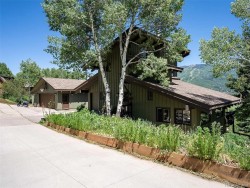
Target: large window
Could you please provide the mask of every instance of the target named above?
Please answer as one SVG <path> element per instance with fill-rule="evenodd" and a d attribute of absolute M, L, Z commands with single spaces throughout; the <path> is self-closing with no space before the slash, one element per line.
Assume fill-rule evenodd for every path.
<path fill-rule="evenodd" d="M 170 121 L 170 112 L 169 108 L 156 108 L 156 118 L 157 122 L 164 122 L 169 123 Z"/>
<path fill-rule="evenodd" d="M 191 114 L 190 110 L 179 109 L 175 109 L 175 124 L 178 124 L 191 125 Z"/>

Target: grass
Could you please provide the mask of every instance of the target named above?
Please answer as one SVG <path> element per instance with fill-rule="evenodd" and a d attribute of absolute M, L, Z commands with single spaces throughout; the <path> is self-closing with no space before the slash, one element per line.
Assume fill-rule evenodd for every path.
<path fill-rule="evenodd" d="M 224 148 L 223 147 L 225 155 L 226 154 L 239 164 L 240 167 L 247 170 L 250 170 L 250 141 L 249 137 L 239 135 L 232 133 L 226 133 L 223 137 L 225 141 Z"/>
<path fill-rule="evenodd" d="M 171 152 L 184 152 L 190 156 L 198 157 L 198 158 L 206 160 L 213 160 L 220 161 L 222 155 L 226 155 L 243 169 L 250 170 L 250 143 L 249 139 L 232 133 L 221 135 L 218 125 L 214 124 L 211 129 L 198 127 L 197 130 L 191 133 L 185 133 L 178 126 L 172 125 L 167 125 L 163 124 L 158 127 L 150 122 L 141 120 L 142 119 L 135 120 L 124 118 L 106 116 L 93 113 L 85 109 L 78 112 L 67 114 L 51 114 L 46 117 L 47 121 L 51 122 L 55 124 L 83 131 L 95 133 L 113 137 L 123 141 L 127 141 L 135 143 L 142 144 L 152 147 L 158 148 L 164 151 Z"/>
<path fill-rule="evenodd" d="M 215 122 L 212 126 L 212 130 L 210 131 L 207 127 L 203 129 L 200 127 L 198 127 L 195 133 L 191 135 L 189 144 L 187 148 L 189 154 L 193 156 L 195 156 L 201 159 L 210 160 L 215 160 L 219 158 L 219 154 L 220 154 L 223 147 L 223 139 L 220 134 L 220 128 Z"/>

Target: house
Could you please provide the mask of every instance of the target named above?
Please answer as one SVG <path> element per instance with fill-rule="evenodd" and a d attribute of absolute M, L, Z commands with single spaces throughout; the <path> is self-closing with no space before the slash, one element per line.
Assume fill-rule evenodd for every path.
<path fill-rule="evenodd" d="M 3 84 L 3 83 L 9 80 L 15 79 L 11 76 L 8 76 L 0 75 L 0 97 L 3 93 L 3 88 L 2 90 Z"/>
<path fill-rule="evenodd" d="M 122 115 L 134 118 L 140 118 L 154 122 L 157 124 L 166 123 L 176 124 L 184 127 L 187 129 L 200 125 L 201 121 L 204 124 L 217 120 L 224 125 L 225 123 L 225 109 L 228 107 L 239 103 L 240 99 L 236 97 L 223 93 L 188 83 L 182 81 L 176 77 L 178 72 L 180 72 L 184 69 L 176 66 L 178 62 L 174 62 L 168 65 L 169 76 L 170 84 L 168 88 L 161 86 L 154 78 L 143 80 L 137 79 L 138 75 L 133 72 L 134 66 L 128 69 L 126 73 L 126 77 L 124 87 L 124 98 Z M 110 52 L 106 58 L 105 67 L 108 83 L 109 81 L 111 92 L 111 102 L 112 112 L 115 113 L 118 98 L 119 86 L 119 82 L 121 70 L 121 62 L 119 48 L 119 42 L 115 40 Z M 105 93 L 100 72 L 85 82 L 80 86 L 82 90 L 88 90 L 88 108 L 95 111 L 102 112 L 104 108 L 105 98 Z M 137 31 L 139 32 L 134 32 L 132 36 L 133 43 L 130 43 L 127 58 L 129 59 L 134 57 L 140 50 L 136 44 L 151 40 L 154 46 L 154 41 L 151 36 L 145 32 Z M 161 50 L 154 54 L 159 57 L 162 57 Z M 184 57 L 190 54 L 188 52 L 180 52 Z"/>
<path fill-rule="evenodd" d="M 35 95 L 34 96 L 33 103 L 35 106 L 39 106 L 43 107 L 52 108 L 57 110 L 76 109 L 79 105 L 83 104 L 87 105 L 88 99 L 88 93 L 85 91 L 78 88 L 81 84 L 85 82 L 85 80 L 68 79 L 54 78 L 41 78 L 36 84 L 31 91 L 31 94 Z"/>

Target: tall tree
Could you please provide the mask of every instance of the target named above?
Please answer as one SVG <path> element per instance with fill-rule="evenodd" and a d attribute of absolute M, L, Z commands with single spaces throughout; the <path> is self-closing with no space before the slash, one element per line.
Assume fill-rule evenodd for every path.
<path fill-rule="evenodd" d="M 189 50 L 187 48 L 190 38 L 182 28 L 178 27 L 178 25 L 182 17 L 180 13 L 184 2 L 184 0 L 118 0 L 110 1 L 104 6 L 104 21 L 111 30 L 113 30 L 114 34 L 119 37 L 120 56 L 122 65 L 119 86 L 119 93 L 116 116 L 120 116 L 123 102 L 124 90 L 124 84 L 127 68 L 132 64 L 139 63 L 138 68 L 142 71 L 141 78 L 150 77 L 155 77 L 160 83 L 166 87 L 168 86 L 168 73 L 167 64 L 175 62 L 182 61 L 182 57 L 181 52 Z M 132 36 L 134 32 L 139 32 L 137 31 L 147 32 L 152 38 L 142 43 L 133 41 Z M 141 49 L 138 52 L 128 59 L 127 56 L 129 46 L 131 43 Z M 153 54 L 157 51 L 160 51 L 164 53 L 162 58 L 157 57 Z M 154 40 L 154 44 L 152 44 L 152 40 Z M 134 60 L 139 58 L 139 61 Z M 141 57 L 147 57 L 145 58 L 140 58 Z"/>
<path fill-rule="evenodd" d="M 48 68 L 44 69 L 41 69 L 41 75 L 44 77 L 61 78 L 78 79 L 87 79 L 87 77 L 86 73 L 78 70 L 74 71 L 65 70 L 60 68 L 59 69 L 53 68 L 50 69 Z"/>
<path fill-rule="evenodd" d="M 28 59 L 26 60 L 21 62 L 20 67 L 20 72 L 16 74 L 17 79 L 18 79 L 22 80 L 25 85 L 25 86 L 29 87 L 34 86 L 41 76 L 41 69 L 37 64 L 36 62 L 30 59 Z"/>
<path fill-rule="evenodd" d="M 106 95 L 106 108 L 107 114 L 110 114 L 110 87 L 104 69 L 104 61 L 114 39 L 118 36 L 120 45 L 120 53 L 122 65 L 119 87 L 119 96 L 116 115 L 120 116 L 124 92 L 123 90 L 126 71 L 129 65 L 133 64 L 135 59 L 144 54 L 149 55 L 147 60 L 141 62 L 141 68 L 143 73 L 142 78 L 152 74 L 149 70 L 145 71 L 144 68 L 152 65 L 152 63 L 156 64 L 154 71 L 156 72 L 163 68 L 169 62 L 160 58 L 156 58 L 153 54 L 157 49 L 153 48 L 149 44 L 141 46 L 143 50 L 127 61 L 127 53 L 129 45 L 132 42 L 131 37 L 136 29 L 146 30 L 158 38 L 159 42 L 165 40 L 164 45 L 166 58 L 172 61 L 180 61 L 183 59 L 179 52 L 187 50 L 187 45 L 189 38 L 183 29 L 178 28 L 178 24 L 181 19 L 180 11 L 183 4 L 183 0 L 101 0 L 86 0 L 82 1 L 74 0 L 45 0 L 43 6 L 47 16 L 49 24 L 52 30 L 61 32 L 62 38 L 50 37 L 49 40 L 50 44 L 47 51 L 52 54 L 55 60 L 54 63 L 70 67 L 71 66 L 79 65 L 83 66 L 87 69 L 97 64 L 101 73 Z M 166 77 L 166 70 L 160 71 L 161 75 L 159 77 L 163 84 L 167 86 Z"/>
<path fill-rule="evenodd" d="M 110 101 L 110 87 L 105 74 L 103 60 L 108 50 L 104 51 L 104 47 L 112 42 L 114 35 L 103 21 L 104 7 L 108 0 L 86 0 L 82 1 L 78 0 L 45 0 L 43 5 L 51 30 L 59 32 L 62 36 L 62 38 L 50 37 L 49 40 L 50 44 L 47 50 L 49 52 L 53 55 L 56 63 L 62 64 L 67 67 L 71 67 L 73 65 L 84 67 L 87 69 L 97 65 L 101 73 L 103 83 L 105 91 L 106 112 L 109 116 L 111 112 Z"/>
<path fill-rule="evenodd" d="M 21 100 L 29 100 L 29 92 L 23 87 L 25 83 L 21 80 L 14 78 L 16 79 L 10 80 L 8 81 L 3 83 L 3 98 L 6 98 L 16 102 L 19 102 Z"/>
<path fill-rule="evenodd" d="M 13 74 L 12 73 L 5 63 L 1 62 L 0 63 L 0 75 L 2 76 L 6 76 L 13 77 Z"/>
<path fill-rule="evenodd" d="M 212 35 L 210 40 L 201 40 L 200 45 L 201 57 L 205 63 L 212 65 L 215 76 L 219 76 L 232 69 L 235 69 L 237 73 L 237 78 L 229 77 L 228 86 L 236 91 L 242 99 L 242 103 L 236 112 L 236 117 L 240 120 L 244 121 L 247 120 L 250 122 L 250 0 L 235 0 L 231 5 L 231 9 L 232 13 L 242 21 L 242 33 L 240 34 L 235 33 L 235 31 L 231 31 L 227 28 L 216 28 L 212 31 Z M 250 126 L 248 127 L 250 132 Z"/>

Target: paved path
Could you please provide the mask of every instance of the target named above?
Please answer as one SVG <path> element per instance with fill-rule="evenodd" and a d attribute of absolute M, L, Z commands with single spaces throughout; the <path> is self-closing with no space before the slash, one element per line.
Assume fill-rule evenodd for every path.
<path fill-rule="evenodd" d="M 205 188 L 228 187 L 225 185 L 214 181 L 210 181 L 182 171 L 149 161 L 140 159 L 117 151 L 92 144 L 87 143 L 81 140 L 62 134 L 56 132 L 37 124 L 33 123 L 41 118 L 43 114 L 41 109 L 37 108 L 30 108 L 11 106 L 0 104 L 0 188 L 8 187 L 13 188 L 18 187 L 38 187 L 45 188 L 56 187 L 60 188 L 91 187 L 109 187 L 128 188 L 132 187 L 139 188 L 182 187 L 201 187 Z"/>

